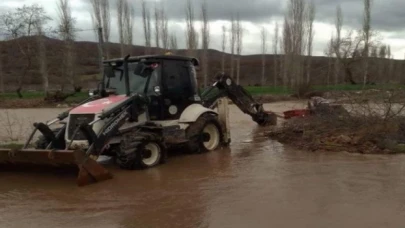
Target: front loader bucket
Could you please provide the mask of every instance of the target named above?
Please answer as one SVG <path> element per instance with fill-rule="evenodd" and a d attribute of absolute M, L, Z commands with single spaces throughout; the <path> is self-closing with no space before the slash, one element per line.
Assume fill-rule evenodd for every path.
<path fill-rule="evenodd" d="M 0 165 L 17 166 L 22 165 L 48 166 L 63 167 L 78 166 L 77 186 L 84 186 L 96 182 L 98 182 L 112 178 L 112 175 L 106 169 L 91 158 L 85 155 L 85 152 L 81 150 L 48 150 L 26 149 L 14 150 L 16 149 L 0 149 Z"/>
<path fill-rule="evenodd" d="M 112 174 L 95 160 L 91 158 L 86 156 L 85 153 L 81 150 L 75 150 L 74 152 L 74 156 L 76 160 L 76 164 L 77 164 L 79 168 L 79 172 L 78 176 L 77 181 L 78 186 L 84 186 L 95 182 L 99 182 L 110 179 L 112 178 Z"/>

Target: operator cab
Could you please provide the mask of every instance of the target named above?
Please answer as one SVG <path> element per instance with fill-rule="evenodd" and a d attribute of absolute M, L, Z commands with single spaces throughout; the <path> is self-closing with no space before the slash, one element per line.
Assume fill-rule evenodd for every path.
<path fill-rule="evenodd" d="M 201 99 L 198 90 L 196 72 L 196 68 L 199 64 L 198 60 L 194 58 L 189 58 L 181 56 L 164 55 L 162 56 L 148 56 L 132 57 L 127 60 L 128 72 L 128 83 L 126 83 L 125 76 L 125 61 L 122 59 L 109 60 L 104 62 L 104 67 L 103 90 L 107 96 L 111 94 L 119 95 L 132 94 L 141 94 L 149 98 L 149 104 L 148 111 L 151 120 L 172 120 L 179 119 L 182 112 L 190 105 L 194 103 L 200 103 Z"/>

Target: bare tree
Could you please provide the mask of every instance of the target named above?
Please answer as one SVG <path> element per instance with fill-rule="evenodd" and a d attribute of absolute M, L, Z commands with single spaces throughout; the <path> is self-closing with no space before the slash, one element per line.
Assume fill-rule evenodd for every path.
<path fill-rule="evenodd" d="M 154 13 L 155 31 L 155 43 L 157 48 L 160 48 L 160 44 L 161 26 L 161 13 L 157 5 L 157 3 L 155 3 Z"/>
<path fill-rule="evenodd" d="M 32 36 L 38 24 L 44 25 L 50 19 L 43 8 L 36 4 L 34 4 L 29 6 L 25 5 L 19 7 L 12 11 L 10 11 L 5 14 L 1 16 L 1 20 L 4 30 L 10 38 L 14 39 L 17 44 L 19 52 L 24 56 L 23 61 L 20 68 L 18 68 L 17 73 L 16 81 L 18 86 L 16 90 L 19 97 L 22 98 L 21 92 L 27 74 L 32 66 L 33 59 L 36 54 L 34 50 L 33 45 L 28 39 L 15 39 L 24 36 Z"/>
<path fill-rule="evenodd" d="M 379 47 L 378 56 L 380 58 L 385 59 L 387 56 L 387 45 L 382 45 Z"/>
<path fill-rule="evenodd" d="M 75 20 L 72 16 L 70 5 L 68 0 L 59 0 L 58 8 L 59 10 L 59 32 L 64 43 L 64 61 L 62 73 L 62 84 L 65 79 L 68 79 L 70 83 L 73 87 L 76 92 L 80 92 L 81 88 L 78 84 L 78 81 L 76 76 L 75 67 L 75 52 L 74 48 L 75 32 Z"/>
<path fill-rule="evenodd" d="M 285 72 L 289 78 L 291 87 L 299 88 L 303 82 L 303 60 L 302 56 L 306 49 L 307 30 L 305 24 L 304 26 L 306 11 L 305 13 L 306 5 L 304 0 L 290 0 L 288 6 L 288 10 L 285 16 L 284 25 L 283 40 L 284 44 L 285 60 L 284 66 Z"/>
<path fill-rule="evenodd" d="M 231 51 L 230 60 L 230 69 L 231 73 L 230 74 L 233 79 L 234 77 L 234 70 L 235 72 L 234 65 L 235 54 L 236 38 L 236 23 L 234 17 L 234 16 L 232 13 L 231 20 L 231 27 L 230 44 L 230 53 Z"/>
<path fill-rule="evenodd" d="M 378 47 L 376 46 L 374 46 L 371 48 L 370 57 L 377 58 L 378 56 Z"/>
<path fill-rule="evenodd" d="M 93 26 L 95 29 L 96 38 L 98 39 L 98 32 L 99 28 L 102 28 L 102 34 L 104 47 L 107 58 L 109 58 L 109 46 L 108 46 L 110 34 L 110 22 L 111 24 L 110 15 L 110 10 L 109 1 L 107 0 L 90 0 L 91 5 L 93 10 L 91 15 L 92 17 L 93 22 Z"/>
<path fill-rule="evenodd" d="M 4 75 L 2 65 L 3 67 L 3 59 L 1 54 L 0 54 L 0 89 L 0 93 L 4 93 L 5 92 L 4 83 Z M 1 53 L 2 53 L 2 45 L 0 42 L 0 53 Z"/>
<path fill-rule="evenodd" d="M 333 48 L 334 42 L 334 40 L 333 33 L 330 40 L 328 43 L 327 47 L 325 51 L 325 53 L 328 58 L 328 62 L 327 77 L 327 84 L 329 87 L 330 83 L 330 78 L 332 67 L 332 63 L 334 51 L 334 46 Z"/>
<path fill-rule="evenodd" d="M 364 59 L 363 60 L 364 65 L 363 72 L 364 72 L 363 79 L 363 86 L 367 85 L 368 79 L 369 70 L 368 61 L 370 44 L 371 28 L 371 0 L 364 0 L 364 12 L 363 31 L 363 35 L 364 43 L 363 54 L 362 54 Z"/>
<path fill-rule="evenodd" d="M 162 47 L 165 51 L 169 49 L 169 33 L 168 22 L 168 18 L 164 9 L 163 7 L 160 12 L 160 26 L 161 32 L 160 30 L 161 41 Z"/>
<path fill-rule="evenodd" d="M 40 70 L 42 77 L 43 86 L 43 90 L 45 94 L 48 94 L 49 86 L 49 77 L 47 63 L 46 46 L 45 46 L 43 30 L 43 26 L 40 21 L 36 26 L 35 26 L 37 30 L 37 36 L 39 60 Z"/>
<path fill-rule="evenodd" d="M 105 9 L 109 7 L 109 3 L 104 0 L 100 1 L 101 0 L 90 0 L 93 9 L 91 15 L 96 36 L 96 38 L 98 41 L 99 64 L 100 77 L 102 77 L 104 73 L 103 63 L 104 55 L 104 53 L 108 50 L 102 50 L 107 48 L 106 47 L 104 43 L 104 40 L 105 36 L 108 40 L 109 38 L 109 26 L 108 24 L 106 25 L 107 29 L 107 35 L 105 31 L 103 31 L 104 24 L 105 22 L 106 24 L 109 19 L 109 13 L 107 9 Z M 106 20 L 104 17 L 105 15 L 107 18 Z M 109 57 L 109 54 L 106 55 Z M 103 14 L 107 13 L 107 15 Z"/>
<path fill-rule="evenodd" d="M 129 3 L 128 0 L 125 0 L 123 6 L 124 7 L 123 14 L 123 25 L 124 43 L 127 47 L 128 48 L 132 47 L 133 41 L 133 23 L 135 15 L 134 9 L 132 4 Z"/>
<path fill-rule="evenodd" d="M 202 57 L 202 71 L 204 82 L 204 86 L 205 88 L 208 84 L 208 51 L 210 40 L 210 31 L 208 18 L 207 5 L 207 1 L 205 0 L 202 4 L 201 6 L 202 18 L 203 25 L 201 29 L 202 41 L 203 56 Z"/>
<path fill-rule="evenodd" d="M 283 56 L 283 64 L 282 62 L 283 68 L 283 73 L 282 79 L 284 87 L 285 86 L 287 86 L 289 77 L 289 74 L 291 70 L 289 66 L 290 66 L 291 58 L 292 47 L 290 26 L 288 22 L 286 16 L 284 19 L 282 35 L 281 41 L 280 43 L 281 49 L 284 55 Z"/>
<path fill-rule="evenodd" d="M 384 73 L 386 65 L 385 58 L 386 60 L 387 51 L 387 47 L 386 45 L 382 45 L 379 47 L 378 56 L 379 60 L 379 64 L 378 69 L 379 67 L 378 74 L 379 78 L 381 81 L 384 77 Z M 386 83 L 388 80 L 385 80 Z M 386 79 L 386 77 L 384 78 Z"/>
<path fill-rule="evenodd" d="M 120 50 L 121 56 L 124 56 L 124 46 L 125 42 L 124 33 L 124 7 L 126 0 L 117 0 L 117 19 L 118 31 L 120 46 Z"/>
<path fill-rule="evenodd" d="M 401 67 L 402 65 L 401 69 L 400 74 L 401 72 L 401 76 L 404 74 L 405 70 L 405 61 L 403 61 L 402 62 Z M 405 57 L 405 55 L 403 56 Z M 403 59 L 405 60 L 405 58 Z M 1 71 L 1 67 L 0 69 Z M 403 78 L 402 80 L 404 80 Z"/>
<path fill-rule="evenodd" d="M 387 48 L 387 55 L 386 53 L 387 57 L 387 58 L 391 58 L 392 57 L 391 52 L 391 46 L 389 45 L 388 44 L 386 50 Z"/>
<path fill-rule="evenodd" d="M 266 83 L 265 71 L 266 69 L 266 62 L 267 44 L 267 31 L 265 27 L 263 26 L 261 29 L 261 42 L 262 60 L 262 69 L 261 84 L 263 87 Z"/>
<path fill-rule="evenodd" d="M 341 33 L 343 22 L 343 18 L 342 11 L 340 5 L 339 5 L 336 10 L 336 19 L 335 23 L 336 35 L 336 39 L 334 43 L 336 46 L 333 48 L 336 50 L 340 50 L 341 38 Z M 335 79 L 335 84 L 338 84 L 339 82 L 340 68 L 340 58 L 337 56 L 335 64 L 335 73 L 334 71 Z"/>
<path fill-rule="evenodd" d="M 333 42 L 333 47 L 337 62 L 342 69 L 344 74 L 344 81 L 353 84 L 357 84 L 355 76 L 353 73 L 353 68 L 351 67 L 354 63 L 359 62 L 362 64 L 363 68 L 361 72 L 361 77 L 364 85 L 368 83 L 370 78 L 369 75 L 369 69 L 368 59 L 370 50 L 375 46 L 379 46 L 379 43 L 376 36 L 372 35 L 371 28 L 369 24 L 370 20 L 370 15 L 366 12 L 370 10 L 370 4 L 365 1 L 365 18 L 364 22 L 363 29 L 355 33 L 351 31 L 347 33 L 346 37 L 342 38 L 342 37 L 339 31 L 336 36 Z M 338 7 L 337 14 L 337 22 L 336 27 L 338 32 L 342 24 L 342 16 Z"/>
<path fill-rule="evenodd" d="M 226 28 L 226 27 L 224 24 L 222 27 L 222 53 L 221 68 L 222 72 L 225 72 L 225 58 L 226 52 L 225 54 L 226 48 L 227 41 L 226 43 L 227 38 L 226 31 L 227 33 Z"/>
<path fill-rule="evenodd" d="M 236 79 L 238 86 L 240 83 L 240 60 L 242 51 L 243 43 L 243 29 L 239 15 L 239 13 L 237 14 L 236 27 L 236 44 L 237 60 L 237 67 L 236 71 L 237 77 L 237 81 Z"/>
<path fill-rule="evenodd" d="M 98 36 L 97 29 L 101 27 L 102 27 L 102 23 L 101 6 L 101 1 L 99 0 L 90 0 L 90 2 L 92 6 L 92 11 L 91 16 L 93 24 L 93 26 L 95 30 L 95 35 L 98 40 Z"/>
<path fill-rule="evenodd" d="M 354 76 L 351 68 L 352 64 L 360 60 L 361 56 L 359 53 L 360 47 L 361 49 L 362 38 L 361 36 L 353 37 L 353 32 L 349 31 L 345 38 L 335 38 L 333 41 L 333 51 L 337 59 L 337 62 L 343 70 L 345 75 L 344 80 L 352 84 L 357 84 L 354 78 Z"/>
<path fill-rule="evenodd" d="M 274 31 L 273 44 L 273 52 L 274 56 L 273 57 L 274 61 L 273 65 L 274 71 L 274 83 L 273 81 L 275 88 L 277 85 L 278 67 L 278 50 L 279 32 L 279 26 L 277 22 L 276 22 Z"/>
<path fill-rule="evenodd" d="M 177 38 L 175 33 L 174 33 L 170 35 L 170 48 L 172 52 L 173 52 L 178 49 L 178 47 Z"/>
<path fill-rule="evenodd" d="M 188 55 L 192 56 L 195 55 L 195 52 L 198 47 L 198 34 L 195 28 L 195 24 L 194 26 L 195 20 L 193 7 L 191 1 L 192 0 L 187 0 L 186 13 L 187 34 L 187 45 Z"/>
<path fill-rule="evenodd" d="M 313 0 L 310 1 L 308 12 L 308 38 L 307 55 L 308 57 L 307 62 L 307 76 L 306 80 L 307 84 L 309 84 L 311 79 L 311 66 L 313 43 L 314 33 L 313 28 L 313 24 L 315 17 L 315 11 L 316 13 L 315 5 Z"/>
<path fill-rule="evenodd" d="M 96 40 L 99 40 L 98 44 L 99 60 L 99 65 L 100 73 L 102 73 L 103 67 L 103 63 L 102 65 L 103 59 L 103 46 L 102 48 L 103 42 L 102 27 L 103 27 L 102 23 L 101 6 L 101 1 L 99 0 L 90 0 L 90 2 L 92 6 L 92 11 L 91 16 L 95 33 Z"/>
<path fill-rule="evenodd" d="M 391 46 L 389 45 L 387 45 L 387 57 L 389 62 L 388 67 L 388 75 L 389 81 L 393 79 L 393 73 L 394 63 L 393 58 L 391 52 Z"/>
<path fill-rule="evenodd" d="M 145 43 L 145 54 L 150 54 L 151 42 L 151 17 L 149 9 L 147 8 L 145 0 L 142 0 L 142 12 L 143 24 Z"/>
<path fill-rule="evenodd" d="M 109 47 L 110 33 L 111 21 L 109 0 L 101 0 L 101 9 L 102 19 L 103 37 L 104 41 L 103 41 L 105 49 L 105 51 L 107 59 L 111 58 L 110 57 L 110 51 Z"/>

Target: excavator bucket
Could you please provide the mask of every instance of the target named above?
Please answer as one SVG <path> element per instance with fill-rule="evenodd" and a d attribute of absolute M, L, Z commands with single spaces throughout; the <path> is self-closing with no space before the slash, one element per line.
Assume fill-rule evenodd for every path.
<path fill-rule="evenodd" d="M 112 175 L 101 165 L 95 160 L 87 156 L 83 150 L 48 150 L 26 149 L 0 149 L 0 166 L 4 165 L 9 167 L 18 166 L 32 166 L 30 165 L 45 167 L 43 166 L 62 167 L 78 167 L 77 186 L 83 186 L 93 183 L 103 181 L 112 178 Z"/>

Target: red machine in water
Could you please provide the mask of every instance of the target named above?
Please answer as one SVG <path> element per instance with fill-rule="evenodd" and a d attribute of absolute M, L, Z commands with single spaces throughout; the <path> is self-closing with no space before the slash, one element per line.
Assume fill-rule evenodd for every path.
<path fill-rule="evenodd" d="M 213 85 L 202 93 L 199 92 L 196 77 L 197 59 L 180 56 L 158 56 L 139 56 L 108 60 L 104 62 L 104 76 L 98 89 L 91 94 L 89 98 L 76 107 L 61 114 L 56 119 L 46 123 L 34 123 L 35 128 L 23 148 L 18 150 L 0 149 L 0 163 L 11 165 L 16 164 L 46 164 L 54 166 L 69 165 L 79 166 L 78 185 L 83 185 L 111 178 L 111 174 L 98 162 L 98 158 L 102 155 L 114 157 L 117 164 L 124 169 L 142 169 L 154 167 L 165 162 L 167 157 L 167 148 L 177 144 L 194 153 L 214 150 L 230 141 L 217 112 L 214 108 L 220 98 L 227 97 L 232 100 L 234 104 L 261 126 L 266 125 L 275 125 L 277 121 L 276 115 L 264 111 L 262 104 L 256 102 L 242 87 L 238 85 L 229 77 L 223 74 L 219 76 Z M 42 135 L 35 144 L 35 149 L 28 148 L 34 135 L 38 130 Z M 61 128 L 50 129 L 51 125 L 61 123 Z"/>

